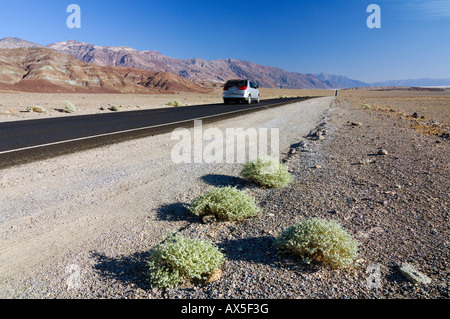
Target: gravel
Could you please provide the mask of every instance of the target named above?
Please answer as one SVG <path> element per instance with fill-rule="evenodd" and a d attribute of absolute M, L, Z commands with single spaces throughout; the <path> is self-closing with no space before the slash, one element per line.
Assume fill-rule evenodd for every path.
<path fill-rule="evenodd" d="M 280 189 L 262 189 L 239 177 L 240 166 L 228 164 L 188 164 L 175 167 L 162 157 L 140 157 L 136 147 L 150 145 L 145 139 L 78 155 L 78 161 L 65 166 L 41 163 L 7 171 L 2 178 L 2 190 L 12 189 L 11 193 L 25 192 L 5 202 L 2 225 L 1 251 L 10 266 L 1 270 L 0 295 L 4 298 L 59 298 L 204 299 L 321 299 L 331 298 L 432 299 L 448 298 L 450 286 L 449 278 L 448 139 L 436 144 L 436 137 L 417 134 L 405 121 L 380 112 L 365 109 L 344 99 L 324 98 L 320 102 L 306 101 L 296 109 L 292 106 L 283 106 L 282 116 L 274 117 L 276 110 L 263 111 L 260 120 L 268 125 L 283 126 L 280 133 L 282 157 L 295 180 L 293 185 Z M 213 240 L 228 257 L 218 281 L 201 285 L 186 284 L 175 289 L 152 289 L 146 279 L 146 261 L 152 248 L 170 231 L 177 231 L 180 235 Z M 317 264 L 304 264 L 300 258 L 281 252 L 272 243 L 284 228 L 311 217 L 317 217 L 336 220 L 361 243 L 359 256 L 352 268 L 330 269 Z M 233 185 L 255 196 L 264 213 L 257 217 L 241 222 L 220 222 L 205 224 L 183 206 L 209 187 Z M 48 190 L 41 196 L 36 189 L 26 194 L 27 187 L 18 185 L 33 170 L 38 172 L 41 168 Z M 430 284 L 417 285 L 407 280 L 400 271 L 402 263 L 409 263 L 432 279 Z M 28 258 L 26 248 L 34 239 L 37 234 L 37 245 L 30 247 L 38 250 L 38 244 L 47 245 Z M 155 154 L 165 147 L 171 149 L 160 136 L 160 144 L 151 148 Z M 129 160 L 126 164 L 117 165 L 112 154 Z M 300 107 L 305 112 L 312 112 L 304 119 L 299 113 Z M 15 251 L 6 249 L 8 243 L 14 243 Z M 235 126 L 244 123 L 247 118 L 234 121 Z M 43 181 L 35 176 L 35 187 Z M 227 127 L 230 121 L 215 125 Z M 379 155 L 379 150 L 386 150 L 386 155 Z"/>

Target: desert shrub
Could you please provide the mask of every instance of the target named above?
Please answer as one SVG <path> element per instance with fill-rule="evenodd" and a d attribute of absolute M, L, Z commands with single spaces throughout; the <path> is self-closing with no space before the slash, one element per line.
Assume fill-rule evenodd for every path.
<path fill-rule="evenodd" d="M 221 267 L 225 259 L 224 254 L 211 241 L 188 238 L 177 235 L 172 235 L 152 251 L 148 263 L 148 275 L 150 283 L 153 287 L 164 288 L 172 288 L 187 281 L 196 281 L 194 280 L 205 281 L 217 269 Z"/>
<path fill-rule="evenodd" d="M 32 105 L 34 106 L 27 107 L 27 109 L 25 109 L 29 112 L 32 112 L 48 114 L 49 113 L 47 109 L 41 106 L 37 105 Z"/>
<path fill-rule="evenodd" d="M 262 157 L 251 162 L 247 162 L 244 166 L 241 175 L 246 179 L 252 182 L 260 185 L 265 187 L 274 188 L 278 188 L 283 187 L 291 183 L 293 179 L 289 172 L 288 173 L 287 167 L 276 159 L 271 157 Z"/>
<path fill-rule="evenodd" d="M 216 216 L 216 218 L 224 220 L 240 220 L 260 214 L 260 209 L 256 204 L 254 199 L 243 191 L 237 189 L 237 188 L 229 186 L 217 187 L 212 189 L 203 195 L 195 199 L 188 208 L 193 213 L 199 216 L 212 214 Z"/>
<path fill-rule="evenodd" d="M 176 100 L 172 101 L 171 101 L 166 104 L 169 106 L 176 106 L 176 107 L 180 106 L 184 106 L 180 101 Z"/>
<path fill-rule="evenodd" d="M 66 101 L 65 103 L 64 112 L 69 113 L 77 112 L 76 111 L 76 109 L 72 102 Z"/>
<path fill-rule="evenodd" d="M 314 260 L 330 266 L 334 268 L 344 267 L 350 265 L 357 256 L 359 243 L 336 222 L 317 218 L 312 218 L 300 223 L 299 223 L 284 230 L 276 240 L 276 244 L 281 248 L 301 256 L 307 264 Z"/>
<path fill-rule="evenodd" d="M 121 111 L 121 107 L 116 105 L 112 105 L 114 106 L 111 106 L 110 110 L 112 111 L 116 111 L 117 112 Z"/>

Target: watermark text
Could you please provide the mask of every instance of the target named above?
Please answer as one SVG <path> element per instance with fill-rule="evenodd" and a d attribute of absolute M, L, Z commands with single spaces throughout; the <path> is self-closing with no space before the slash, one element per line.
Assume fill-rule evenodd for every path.
<path fill-rule="evenodd" d="M 79 5 L 75 4 L 70 4 L 67 8 L 66 13 L 71 13 L 68 17 L 66 21 L 66 24 L 69 29 L 74 29 L 74 28 L 78 29 L 81 28 L 81 9 Z"/>
<path fill-rule="evenodd" d="M 226 128 L 224 132 L 218 128 L 212 127 L 204 130 L 200 119 L 194 122 L 193 134 L 190 129 L 180 128 L 173 131 L 171 137 L 171 141 L 178 141 L 172 149 L 171 154 L 172 161 L 177 164 L 184 163 L 242 163 L 255 160 L 259 157 L 264 157 L 268 156 L 279 159 L 279 128 L 249 128 L 245 129 L 241 128 Z"/>

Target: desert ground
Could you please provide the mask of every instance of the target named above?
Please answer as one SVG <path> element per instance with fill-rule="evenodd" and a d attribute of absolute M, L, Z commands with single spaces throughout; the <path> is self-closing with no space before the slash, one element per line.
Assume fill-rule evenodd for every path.
<path fill-rule="evenodd" d="M 383 90 L 370 90 L 364 89 L 354 90 L 343 90 L 339 92 L 339 95 L 350 100 L 354 103 L 364 105 L 366 107 L 389 113 L 393 116 L 411 120 L 411 125 L 416 129 L 428 134 L 449 134 L 450 130 L 450 88 L 440 90 L 423 88 L 407 89 L 409 88 L 399 89 L 387 89 Z"/>
<path fill-rule="evenodd" d="M 22 93 L 7 91 L 0 91 L 0 122 L 17 120 L 36 119 L 47 117 L 69 116 L 111 112 L 109 108 L 114 105 L 121 106 L 122 111 L 130 111 L 144 109 L 162 108 L 171 107 L 167 105 L 170 101 L 179 100 L 184 105 L 191 105 L 223 103 L 221 96 L 222 88 L 215 88 L 214 92 L 210 94 L 192 94 L 188 93 L 170 94 L 90 94 L 32 93 Z M 335 90 L 305 90 L 283 89 L 269 89 L 261 88 L 261 98 L 266 99 L 287 97 L 308 96 L 330 96 L 334 95 Z M 46 108 L 50 113 L 44 114 L 33 112 L 27 112 L 26 108 L 34 105 L 38 105 Z M 62 112 L 66 101 L 72 102 L 78 111 L 69 114 Z"/>
<path fill-rule="evenodd" d="M 386 91 L 356 90 L 340 91 L 336 98 L 333 91 L 298 91 L 262 90 L 265 97 L 318 95 L 324 97 L 292 104 L 206 125 L 224 130 L 231 127 L 279 128 L 281 157 L 294 177 L 294 183 L 281 189 L 264 189 L 241 179 L 241 164 L 175 164 L 169 158 L 174 142 L 169 134 L 158 135 L 5 169 L 0 172 L 0 298 L 43 298 L 218 299 L 325 299 L 329 298 L 360 299 L 448 299 L 450 291 L 449 168 L 448 120 L 450 112 L 450 91 Z M 164 239 L 168 232 L 176 232 L 184 236 L 212 240 L 227 255 L 221 277 L 216 281 L 199 285 L 187 284 L 171 289 L 155 289 L 149 285 L 146 275 L 146 261 L 151 250 Z M 306 265 L 300 258 L 278 251 L 273 242 L 283 229 L 311 217 L 318 217 L 339 222 L 360 244 L 358 257 L 353 266 L 342 269 L 331 269 L 315 263 Z M 58 111 L 43 114 L 23 113 L 25 106 L 40 103 L 52 110 L 68 99 L 84 114 L 99 112 L 99 108 L 118 103 L 127 108 L 167 107 L 166 102 L 176 99 L 186 104 L 211 103 L 220 102 L 220 95 L 196 96 L 54 95 L 0 93 L 0 121 L 67 115 Z M 184 207 L 213 186 L 233 185 L 253 196 L 263 211 L 259 216 L 240 222 L 221 222 L 205 224 Z M 428 283 L 413 282 L 399 270 L 407 262 L 429 279 Z"/>

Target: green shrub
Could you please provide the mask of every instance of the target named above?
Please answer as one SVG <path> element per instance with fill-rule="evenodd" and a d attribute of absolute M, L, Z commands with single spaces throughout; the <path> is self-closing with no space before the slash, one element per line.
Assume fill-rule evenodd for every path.
<path fill-rule="evenodd" d="M 171 101 L 166 104 L 169 106 L 176 106 L 176 107 L 180 106 L 184 106 L 180 101 L 176 100 L 172 101 Z"/>
<path fill-rule="evenodd" d="M 330 266 L 334 268 L 344 267 L 350 265 L 357 256 L 359 243 L 336 222 L 317 218 L 313 218 L 299 223 L 284 230 L 276 240 L 276 244 L 281 248 L 301 256 L 305 262 L 309 263 L 314 260 Z"/>
<path fill-rule="evenodd" d="M 48 114 L 50 112 L 47 109 L 41 106 L 37 105 L 32 105 L 34 106 L 27 107 L 27 109 L 26 109 L 28 112 L 32 112 Z"/>
<path fill-rule="evenodd" d="M 262 157 L 251 162 L 247 162 L 244 166 L 243 170 L 241 171 L 241 175 L 246 179 L 252 182 L 260 185 L 265 187 L 274 188 L 278 188 L 283 187 L 291 183 L 293 180 L 285 165 L 274 158 L 270 157 Z"/>
<path fill-rule="evenodd" d="M 224 254 L 210 241 L 189 238 L 176 235 L 172 235 L 154 249 L 151 254 L 148 264 L 148 275 L 150 283 L 154 287 L 164 288 L 165 287 L 172 288 L 187 281 L 196 280 L 205 281 L 217 269 L 221 267 L 225 259 Z"/>
<path fill-rule="evenodd" d="M 112 111 L 116 111 L 117 112 L 121 111 L 121 107 L 116 105 L 112 105 L 114 106 L 111 106 L 110 110 Z"/>
<path fill-rule="evenodd" d="M 71 102 L 67 101 L 65 103 L 64 112 L 69 113 L 71 113 L 76 112 L 76 108 L 75 107 Z"/>
<path fill-rule="evenodd" d="M 199 216 L 212 214 L 216 216 L 216 218 L 224 220 L 240 220 L 260 214 L 260 208 L 256 205 L 255 200 L 243 191 L 237 189 L 237 188 L 229 186 L 217 187 L 212 189 L 205 194 L 195 199 L 188 209 L 194 214 Z"/>

